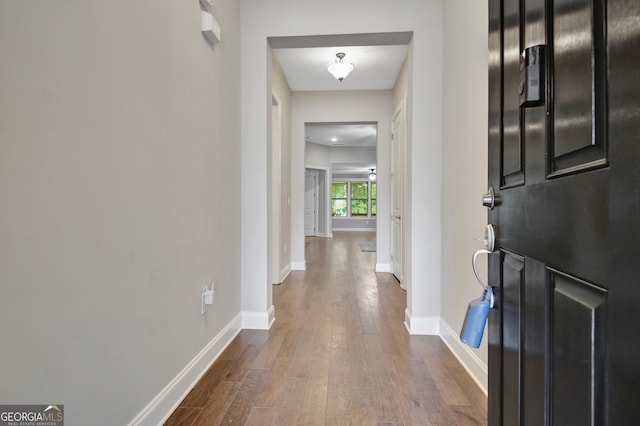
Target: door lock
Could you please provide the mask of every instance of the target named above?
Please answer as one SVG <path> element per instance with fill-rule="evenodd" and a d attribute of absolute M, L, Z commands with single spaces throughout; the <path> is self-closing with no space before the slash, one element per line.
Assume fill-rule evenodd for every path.
<path fill-rule="evenodd" d="M 495 206 L 500 204 L 499 196 L 496 196 L 493 187 L 490 187 L 488 192 L 483 195 L 482 198 L 482 205 L 489 208 L 491 211 Z"/>
<path fill-rule="evenodd" d="M 492 224 L 488 224 L 485 229 L 484 242 L 485 249 L 489 252 L 493 252 L 495 249 L 495 238 L 496 238 L 494 226 Z"/>
<path fill-rule="evenodd" d="M 472 257 L 472 269 L 475 276 L 478 282 L 485 291 L 490 290 L 490 286 L 484 283 L 477 271 L 477 267 L 476 265 L 478 256 L 482 254 L 490 254 L 494 252 L 495 248 L 495 244 L 496 236 L 495 229 L 492 224 L 488 224 L 485 229 L 484 243 L 485 249 L 480 249 L 475 251 Z M 490 304 L 493 308 L 493 298 L 491 295 L 490 300 Z"/>

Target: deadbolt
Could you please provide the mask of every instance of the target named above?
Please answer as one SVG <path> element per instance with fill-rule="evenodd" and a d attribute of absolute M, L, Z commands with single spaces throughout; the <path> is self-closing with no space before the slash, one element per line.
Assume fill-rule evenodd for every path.
<path fill-rule="evenodd" d="M 496 196 L 493 187 L 490 187 L 488 192 L 483 195 L 482 198 L 482 205 L 489 208 L 489 209 L 493 209 L 495 206 L 499 204 L 499 197 Z"/>

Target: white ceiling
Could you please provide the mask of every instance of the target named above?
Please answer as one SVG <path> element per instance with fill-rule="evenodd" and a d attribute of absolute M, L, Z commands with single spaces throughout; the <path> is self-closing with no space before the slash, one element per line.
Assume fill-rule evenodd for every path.
<path fill-rule="evenodd" d="M 358 148 L 366 150 L 375 150 L 377 143 L 377 123 L 305 123 L 305 138 L 306 142 L 332 147 L 343 147 Z M 332 163 L 333 174 L 360 174 L 367 173 L 372 169 L 376 168 L 375 162 L 359 162 L 355 163 Z"/>
<path fill-rule="evenodd" d="M 270 37 L 270 44 L 292 91 L 335 91 L 358 90 L 391 90 L 395 85 L 398 76 L 408 54 L 408 45 L 413 34 L 405 33 L 385 33 L 284 37 Z M 330 146 L 360 147 L 364 149 L 375 149 L 377 142 L 377 125 L 373 123 L 306 123 L 305 137 L 307 142 Z M 354 64 L 354 70 L 343 82 L 339 82 L 327 71 L 327 67 L 335 61 L 338 51 L 347 54 L 343 60 Z M 349 164 L 333 164 L 333 171 L 339 173 L 361 173 L 377 166 L 372 163 L 351 163 Z M 331 138 L 336 138 L 335 144 Z"/>
<path fill-rule="evenodd" d="M 408 49 L 408 45 L 386 45 L 382 46 L 347 46 L 274 49 L 275 54 L 292 91 L 328 91 L 351 90 L 389 90 L 393 88 L 405 59 Z M 327 67 L 335 62 L 337 52 L 342 52 L 346 55 L 342 62 L 354 63 L 354 69 L 351 73 L 343 82 L 339 82 L 327 71 Z"/>
<path fill-rule="evenodd" d="M 340 175 L 361 175 L 368 174 L 371 170 L 376 171 L 376 163 L 332 163 L 332 173 Z"/>
<path fill-rule="evenodd" d="M 329 146 L 370 147 L 376 147 L 377 143 L 377 125 L 374 123 L 305 123 L 305 138 L 306 142 Z"/>

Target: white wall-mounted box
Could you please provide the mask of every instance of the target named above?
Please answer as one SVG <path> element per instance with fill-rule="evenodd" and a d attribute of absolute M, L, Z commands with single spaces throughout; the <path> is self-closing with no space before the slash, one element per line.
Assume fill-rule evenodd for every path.
<path fill-rule="evenodd" d="M 213 16 L 209 12 L 201 12 L 202 17 L 201 24 L 201 32 L 214 44 L 218 44 L 221 40 L 221 31 L 220 26 Z"/>

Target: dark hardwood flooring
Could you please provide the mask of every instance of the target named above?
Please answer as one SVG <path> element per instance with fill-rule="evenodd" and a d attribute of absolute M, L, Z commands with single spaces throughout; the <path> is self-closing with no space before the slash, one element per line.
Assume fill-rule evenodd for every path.
<path fill-rule="evenodd" d="M 375 252 L 360 252 L 357 242 L 374 238 L 372 233 L 336 232 L 333 239 L 306 238 L 307 271 L 294 271 L 282 284 L 273 287 L 276 320 L 270 331 L 242 330 L 171 416 L 165 425 L 427 425 L 486 425 L 486 397 L 437 336 L 410 336 L 403 323 L 406 304 L 406 294 L 391 274 L 374 272 Z"/>

